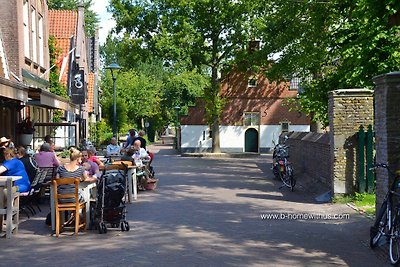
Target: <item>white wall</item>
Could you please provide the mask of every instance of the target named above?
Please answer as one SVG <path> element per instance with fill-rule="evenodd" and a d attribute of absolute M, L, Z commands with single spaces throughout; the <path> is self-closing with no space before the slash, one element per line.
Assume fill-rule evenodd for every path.
<path fill-rule="evenodd" d="M 278 143 L 282 128 L 281 129 L 281 125 L 261 125 L 260 128 L 260 147 L 263 148 L 273 148 L 274 144 L 272 143 Z M 291 131 L 304 132 L 309 132 L 310 130 L 310 126 L 308 125 L 289 125 L 289 132 Z"/>
<path fill-rule="evenodd" d="M 245 131 L 244 129 L 248 127 L 238 126 L 220 126 L 220 147 L 223 148 L 235 148 L 239 149 L 243 151 L 244 149 L 244 137 Z"/>
<path fill-rule="evenodd" d="M 186 147 L 191 149 L 196 148 L 200 150 L 210 149 L 212 146 L 211 138 L 209 138 L 209 128 L 205 125 L 181 125 L 181 147 L 184 151 Z M 245 131 L 250 127 L 238 126 L 220 126 L 220 145 L 221 149 L 232 149 L 239 152 L 243 152 L 245 143 Z M 281 132 L 281 125 L 261 125 L 260 128 L 256 127 L 252 127 L 259 131 L 259 146 L 261 151 L 264 151 L 274 147 L 273 140 L 277 143 Z M 309 125 L 289 125 L 289 131 L 301 131 L 308 132 L 310 129 Z"/>
<path fill-rule="evenodd" d="M 207 125 L 181 125 L 181 148 L 192 148 L 196 147 L 201 148 L 210 148 L 212 147 L 211 138 L 209 138 L 209 129 Z"/>

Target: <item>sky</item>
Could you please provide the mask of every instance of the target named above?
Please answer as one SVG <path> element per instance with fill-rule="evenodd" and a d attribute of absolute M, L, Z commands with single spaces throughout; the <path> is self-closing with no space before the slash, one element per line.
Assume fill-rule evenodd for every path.
<path fill-rule="evenodd" d="M 111 14 L 107 12 L 106 8 L 108 5 L 109 0 L 96 0 L 91 3 L 93 3 L 91 9 L 98 14 L 100 20 L 99 31 L 99 40 L 100 44 L 104 44 L 105 41 L 109 31 L 115 26 L 115 21 L 111 18 Z"/>

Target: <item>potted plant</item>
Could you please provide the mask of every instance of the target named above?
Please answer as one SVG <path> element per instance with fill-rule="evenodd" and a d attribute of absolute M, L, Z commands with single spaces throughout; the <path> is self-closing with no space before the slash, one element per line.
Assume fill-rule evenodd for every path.
<path fill-rule="evenodd" d="M 34 124 L 35 123 L 30 120 L 30 117 L 25 118 L 22 122 L 18 123 L 16 128 L 17 132 L 19 135 L 19 141 L 20 145 L 30 145 L 33 139 L 33 134 L 35 131 Z"/>

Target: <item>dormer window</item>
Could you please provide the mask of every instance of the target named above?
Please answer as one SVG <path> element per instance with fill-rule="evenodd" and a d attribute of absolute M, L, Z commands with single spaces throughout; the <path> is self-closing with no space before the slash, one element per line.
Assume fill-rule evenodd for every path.
<path fill-rule="evenodd" d="M 251 76 L 250 78 L 249 76 L 248 83 L 248 87 L 256 87 L 257 85 L 257 77 L 253 76 Z"/>

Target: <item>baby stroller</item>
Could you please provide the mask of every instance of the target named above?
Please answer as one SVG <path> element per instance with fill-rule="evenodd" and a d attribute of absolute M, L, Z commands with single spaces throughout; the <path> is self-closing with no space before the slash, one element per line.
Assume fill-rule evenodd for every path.
<path fill-rule="evenodd" d="M 94 213 L 93 224 L 96 227 L 100 234 L 107 232 L 107 225 L 112 228 L 117 228 L 121 227 L 121 231 L 129 231 L 129 224 L 126 220 L 126 207 L 124 199 L 127 188 L 127 170 L 126 165 L 122 164 L 111 164 L 105 166 L 102 176 L 98 182 L 97 187 L 97 200 L 95 205 L 93 215 Z"/>

